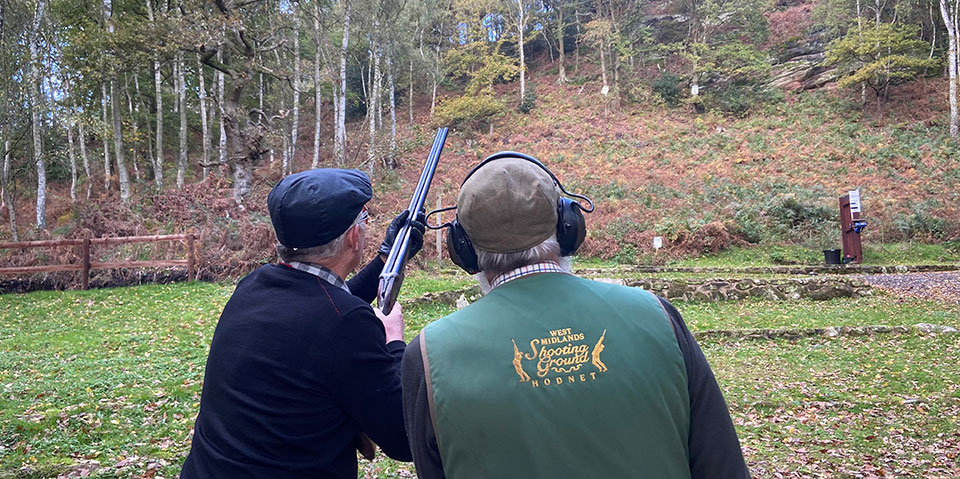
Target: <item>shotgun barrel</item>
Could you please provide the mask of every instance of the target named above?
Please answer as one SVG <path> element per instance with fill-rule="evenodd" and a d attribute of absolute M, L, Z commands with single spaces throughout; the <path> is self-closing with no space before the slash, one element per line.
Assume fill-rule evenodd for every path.
<path fill-rule="evenodd" d="M 415 219 L 423 207 L 447 136 L 448 128 L 444 127 L 438 129 L 430 152 L 425 164 L 412 199 L 409 206 L 406 224 L 399 230 L 379 278 L 378 305 L 384 314 L 389 314 L 397 298 L 403 281 L 411 230 L 410 222 Z"/>

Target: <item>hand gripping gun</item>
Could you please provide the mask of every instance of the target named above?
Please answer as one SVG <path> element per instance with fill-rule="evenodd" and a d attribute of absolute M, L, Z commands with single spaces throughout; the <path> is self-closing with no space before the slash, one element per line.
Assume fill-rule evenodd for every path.
<path fill-rule="evenodd" d="M 407 261 L 407 255 L 410 238 L 410 222 L 417 217 L 418 213 L 423 209 L 432 180 L 447 136 L 448 128 L 444 127 L 438 129 L 430 152 L 423 169 L 417 186 L 408 209 L 407 223 L 401 228 L 397 235 L 379 278 L 378 305 L 384 314 L 389 314 L 398 296 L 404 277 L 404 268 Z"/>

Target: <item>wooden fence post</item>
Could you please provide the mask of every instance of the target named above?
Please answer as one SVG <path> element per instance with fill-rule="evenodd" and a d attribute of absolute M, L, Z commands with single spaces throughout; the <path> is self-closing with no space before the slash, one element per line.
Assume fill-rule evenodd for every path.
<path fill-rule="evenodd" d="M 82 250 L 82 270 L 81 277 L 83 290 L 88 290 L 89 288 L 90 253 L 90 239 L 88 237 L 83 239 Z"/>
<path fill-rule="evenodd" d="M 195 235 L 191 233 L 187 235 L 187 257 L 188 255 L 187 281 L 191 281 L 191 278 L 195 278 L 195 255 L 194 251 Z"/>

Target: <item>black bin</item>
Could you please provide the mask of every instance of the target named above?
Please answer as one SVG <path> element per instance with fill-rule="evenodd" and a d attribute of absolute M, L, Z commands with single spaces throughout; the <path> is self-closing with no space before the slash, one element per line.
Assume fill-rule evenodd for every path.
<path fill-rule="evenodd" d="M 842 264 L 841 257 L 841 249 L 832 249 L 830 250 L 823 250 L 825 262 L 827 264 L 835 264 L 837 265 Z"/>

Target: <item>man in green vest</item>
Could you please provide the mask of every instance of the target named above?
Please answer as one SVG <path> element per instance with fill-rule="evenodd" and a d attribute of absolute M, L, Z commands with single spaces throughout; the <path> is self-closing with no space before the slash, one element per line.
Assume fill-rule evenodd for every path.
<path fill-rule="evenodd" d="M 455 261 L 469 272 L 476 273 L 486 295 L 476 302 L 427 326 L 407 347 L 402 364 L 403 411 L 417 472 L 421 479 L 510 478 L 750 478 L 725 401 L 708 364 L 677 310 L 662 298 L 639 289 L 593 281 L 572 275 L 569 260 L 583 238 L 584 228 L 580 205 L 561 195 L 567 192 L 546 167 L 527 155 L 507 151 L 490 157 L 468 174 L 459 192 L 457 220 L 448 233 L 448 246 Z"/>

